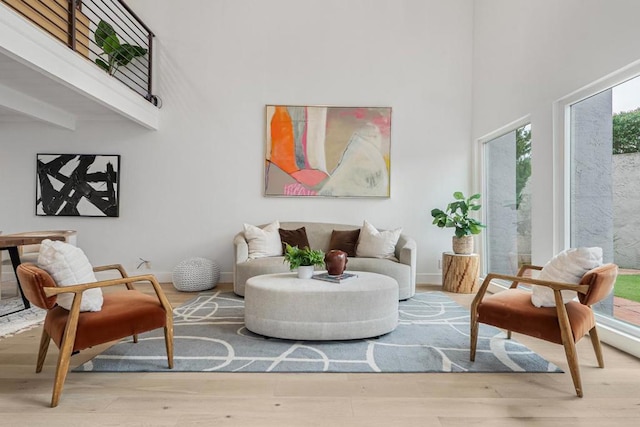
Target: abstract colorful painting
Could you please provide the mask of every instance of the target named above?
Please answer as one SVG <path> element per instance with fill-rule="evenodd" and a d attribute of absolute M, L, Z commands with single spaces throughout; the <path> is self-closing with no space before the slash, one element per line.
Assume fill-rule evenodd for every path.
<path fill-rule="evenodd" d="M 119 169 L 120 155 L 87 155 L 65 154 L 37 154 L 37 165 L 36 214 L 42 216 L 86 216 L 119 217 Z"/>
<path fill-rule="evenodd" d="M 390 163 L 391 107 L 338 107 L 266 105 L 266 159 L 264 188 L 266 196 L 336 197 L 390 197 Z"/>

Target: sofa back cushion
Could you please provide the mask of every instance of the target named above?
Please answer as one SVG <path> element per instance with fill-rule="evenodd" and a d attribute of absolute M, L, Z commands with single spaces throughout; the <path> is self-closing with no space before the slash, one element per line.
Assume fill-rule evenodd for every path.
<path fill-rule="evenodd" d="M 283 254 L 282 249 L 279 232 L 280 225 L 278 221 L 275 221 L 270 224 L 259 227 L 249 224 L 244 223 L 244 232 L 248 245 L 249 258 L 252 259 L 273 256 L 279 256 Z"/>
<path fill-rule="evenodd" d="M 329 246 L 329 250 L 337 249 L 345 252 L 350 257 L 356 257 L 356 249 L 360 233 L 360 229 L 355 229 L 353 230 L 332 230 L 332 232 Z"/>
<path fill-rule="evenodd" d="M 289 230 L 281 228 L 279 230 L 280 239 L 282 243 L 282 250 L 284 254 L 286 251 L 286 244 L 302 249 L 310 246 L 307 236 L 306 232 L 306 228 L 304 226 L 294 230 Z"/>

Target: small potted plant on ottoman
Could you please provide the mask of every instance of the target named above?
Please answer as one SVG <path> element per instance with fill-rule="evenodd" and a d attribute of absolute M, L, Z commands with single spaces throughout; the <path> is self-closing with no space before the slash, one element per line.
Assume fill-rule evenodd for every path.
<path fill-rule="evenodd" d="M 308 247 L 305 247 L 301 249 L 296 246 L 291 246 L 287 243 L 285 243 L 286 246 L 284 256 L 284 261 L 289 263 L 291 271 L 297 269 L 299 278 L 307 279 L 312 277 L 314 269 L 314 266 L 322 266 L 324 263 L 324 253 L 320 250 L 313 250 Z"/>

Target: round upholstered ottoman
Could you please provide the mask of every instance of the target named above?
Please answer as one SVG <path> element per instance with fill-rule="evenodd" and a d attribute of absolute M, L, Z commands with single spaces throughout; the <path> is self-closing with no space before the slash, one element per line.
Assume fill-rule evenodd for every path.
<path fill-rule="evenodd" d="M 251 331 L 258 334 L 278 338 L 302 340 L 346 340 L 379 336 L 395 330 L 398 320 L 399 285 L 394 278 L 374 273 L 349 271 L 358 275 L 338 283 L 334 283 L 313 279 L 298 279 L 296 273 L 271 274 L 255 276 L 247 280 L 245 288 L 245 326 Z"/>
<path fill-rule="evenodd" d="M 191 258 L 180 262 L 174 269 L 173 274 L 173 284 L 176 289 L 180 291 L 194 292 L 208 290 L 214 288 L 218 283 L 220 276 L 220 268 L 216 262 L 205 258 Z"/>

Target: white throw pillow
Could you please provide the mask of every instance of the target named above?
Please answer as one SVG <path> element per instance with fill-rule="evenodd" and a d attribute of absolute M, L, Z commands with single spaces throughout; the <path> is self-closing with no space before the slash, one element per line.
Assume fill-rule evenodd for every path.
<path fill-rule="evenodd" d="M 543 267 L 539 276 L 541 280 L 557 281 L 566 283 L 579 284 L 583 276 L 590 270 L 602 265 L 603 255 L 602 247 L 581 247 L 568 249 L 558 254 Z M 553 290 L 545 286 L 533 285 L 531 298 L 533 306 L 540 307 L 556 307 Z M 575 291 L 562 290 L 561 292 L 564 304 L 576 298 L 577 294 Z"/>
<path fill-rule="evenodd" d="M 84 253 L 81 249 L 70 244 L 60 241 L 53 241 L 46 239 L 41 244 L 37 264 L 51 275 L 59 287 L 95 282 L 97 281 L 92 267 Z M 103 297 L 101 288 L 96 288 L 83 291 L 80 311 L 100 311 L 103 303 Z M 70 311 L 74 296 L 75 295 L 71 293 L 58 294 L 57 301 L 58 305 Z"/>
<path fill-rule="evenodd" d="M 365 220 L 359 236 L 359 240 L 356 249 L 356 257 L 384 258 L 395 259 L 395 247 L 402 231 L 402 227 L 394 230 L 383 231 L 379 231 L 372 225 Z"/>
<path fill-rule="evenodd" d="M 261 229 L 256 226 L 244 223 L 244 231 L 245 237 L 248 243 L 249 258 L 252 259 L 273 256 L 278 256 L 282 255 L 282 246 L 279 231 L 280 226 L 279 221 L 275 221 Z"/>

